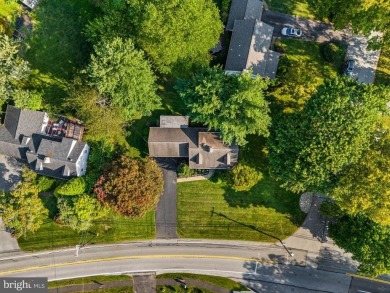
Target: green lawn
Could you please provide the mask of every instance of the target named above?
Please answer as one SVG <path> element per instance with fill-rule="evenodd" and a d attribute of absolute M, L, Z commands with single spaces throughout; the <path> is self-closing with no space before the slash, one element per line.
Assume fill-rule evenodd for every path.
<path fill-rule="evenodd" d="M 144 239 L 151 239 L 155 237 L 155 212 L 149 212 L 146 216 L 140 219 L 132 220 L 114 215 L 108 220 L 100 222 L 91 231 L 91 232 L 99 235 L 95 237 L 90 233 L 78 233 L 65 226 L 59 226 L 51 220 L 41 226 L 35 234 L 29 233 L 26 238 L 22 237 L 18 240 L 20 247 L 25 251 L 32 251 L 45 250 L 63 247 L 73 247 L 78 244 L 82 244 L 88 240 L 88 244 L 107 243 L 114 243 Z"/>
<path fill-rule="evenodd" d="M 66 96 L 66 90 L 76 74 L 88 63 L 91 47 L 87 42 L 83 33 L 85 25 L 96 16 L 95 6 L 88 0 L 51 0 L 49 1 L 42 1 L 31 14 L 34 22 L 34 28 L 32 36 L 26 40 L 22 52 L 23 57 L 30 63 L 31 67 L 34 71 L 32 76 L 31 85 L 44 92 L 45 110 L 55 113 L 61 113 L 63 100 Z"/>
<path fill-rule="evenodd" d="M 102 283 L 116 281 L 120 280 L 118 281 L 132 280 L 131 276 L 127 275 L 117 275 L 107 276 L 104 275 L 100 276 L 95 276 L 80 278 L 73 279 L 69 279 L 57 281 L 53 281 L 48 283 L 48 289 L 55 288 L 69 286 L 75 285 L 92 284 L 97 282 Z"/>
<path fill-rule="evenodd" d="M 261 233 L 263 232 L 279 238 L 285 238 L 294 233 L 304 220 L 304 215 L 299 208 L 299 196 L 280 188 L 278 183 L 268 175 L 264 153 L 262 149 L 263 142 L 255 137 L 250 137 L 248 145 L 241 150 L 241 159 L 246 160 L 263 172 L 265 178 L 248 192 L 236 192 L 227 187 L 225 180 L 217 177 L 209 181 L 201 181 L 177 183 L 178 197 L 178 233 L 180 237 L 187 238 L 230 239 L 274 242 L 276 239 Z"/>
<path fill-rule="evenodd" d="M 308 0 L 267 0 L 268 6 L 269 4 L 269 9 L 272 10 L 292 15 L 305 18 L 314 19 L 316 18 L 314 9 L 311 8 L 310 1 Z"/>
<path fill-rule="evenodd" d="M 244 291 L 248 289 L 244 286 L 234 281 L 227 278 L 215 276 L 186 273 L 168 273 L 166 274 L 162 274 L 157 276 L 157 279 L 189 279 L 187 278 L 195 279 L 207 282 L 218 286 L 224 288 L 234 291 Z"/>
<path fill-rule="evenodd" d="M 321 44 L 317 43 L 291 39 L 284 39 L 280 42 L 279 40 L 276 44 L 277 50 L 285 53 L 281 58 L 279 63 L 277 76 L 278 80 L 281 84 L 272 91 L 271 95 L 287 112 L 302 107 L 306 101 L 315 91 L 318 86 L 323 83 L 324 79 L 335 77 L 339 74 L 343 63 L 341 62 L 335 64 L 326 62 L 321 55 Z"/>
<path fill-rule="evenodd" d="M 390 86 L 390 48 L 388 47 L 384 47 L 381 51 L 380 57 L 377 68 L 376 73 L 375 84 L 380 85 L 380 84 Z"/>

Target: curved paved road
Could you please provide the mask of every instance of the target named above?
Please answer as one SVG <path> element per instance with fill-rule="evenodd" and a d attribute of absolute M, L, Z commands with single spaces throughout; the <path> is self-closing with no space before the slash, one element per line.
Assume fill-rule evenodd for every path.
<path fill-rule="evenodd" d="M 306 265 L 306 257 L 305 251 L 294 250 L 294 258 L 289 258 L 286 251 L 280 247 L 255 243 L 237 242 L 226 242 L 162 241 L 141 242 L 119 245 L 96 246 L 84 248 L 79 252 L 79 258 L 75 257 L 75 250 L 70 249 L 56 252 L 17 256 L 0 259 L 0 276 L 15 276 L 33 277 L 44 276 L 52 280 L 85 276 L 118 273 L 125 273 L 129 274 L 150 271 L 155 271 L 159 274 L 166 272 L 189 272 L 223 276 L 239 280 L 259 292 L 310 292 L 310 290 L 318 290 L 315 292 L 325 292 L 346 293 L 350 284 L 351 277 L 344 274 L 318 270 Z M 277 288 L 283 287 L 282 291 Z"/>

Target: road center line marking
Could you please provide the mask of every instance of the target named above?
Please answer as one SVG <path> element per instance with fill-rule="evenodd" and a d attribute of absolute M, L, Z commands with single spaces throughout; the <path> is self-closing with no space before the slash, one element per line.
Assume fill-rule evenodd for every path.
<path fill-rule="evenodd" d="M 133 259 L 146 259 L 151 258 L 149 259 L 160 258 L 199 258 L 206 259 L 204 258 L 215 259 L 224 259 L 246 261 L 260 261 L 255 258 L 249 258 L 226 256 L 219 256 L 197 255 L 145 255 L 143 256 L 127 256 L 107 258 L 103 258 L 70 262 L 38 266 L 36 266 L 19 269 L 4 271 L 0 271 L 0 275 L 4 275 L 9 274 L 30 271 L 39 270 L 58 267 L 68 266 L 81 264 L 85 264 L 99 262 L 103 262 L 120 260 Z M 262 259 L 264 260 L 261 261 L 273 264 L 277 264 L 277 262 Z"/>

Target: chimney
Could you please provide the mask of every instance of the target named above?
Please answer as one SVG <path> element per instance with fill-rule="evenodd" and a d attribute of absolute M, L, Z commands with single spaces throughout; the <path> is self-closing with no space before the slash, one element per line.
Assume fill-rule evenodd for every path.
<path fill-rule="evenodd" d="M 50 157 L 46 156 L 44 159 L 44 163 L 47 164 L 51 163 L 50 162 Z"/>

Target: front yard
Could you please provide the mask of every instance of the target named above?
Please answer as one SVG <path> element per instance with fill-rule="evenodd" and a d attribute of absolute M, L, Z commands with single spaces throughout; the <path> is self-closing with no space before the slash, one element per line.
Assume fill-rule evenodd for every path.
<path fill-rule="evenodd" d="M 155 237 L 155 212 L 149 212 L 146 216 L 140 219 L 133 220 L 115 215 L 112 215 L 110 219 L 98 222 L 90 232 L 79 233 L 65 226 L 60 226 L 50 219 L 44 224 L 40 228 L 37 232 L 28 234 L 26 238 L 22 237 L 18 239 L 21 250 L 28 251 L 46 250 L 63 247 L 74 247 L 78 244 L 82 244 L 88 241 L 88 244 L 109 243 L 117 243 L 129 241 L 151 239 Z"/>
<path fill-rule="evenodd" d="M 262 147 L 263 143 L 259 138 L 252 136 L 240 153 L 241 159 L 249 162 L 264 174 L 264 178 L 253 188 L 248 192 L 235 192 L 228 187 L 223 176 L 217 174 L 210 180 L 180 183 L 177 184 L 178 196 L 177 200 L 178 218 L 178 226 L 177 230 L 179 237 L 188 238 L 229 239 L 275 242 L 275 238 L 270 237 L 262 233 L 263 232 L 282 239 L 288 237 L 296 231 L 304 220 L 305 216 L 299 209 L 299 195 L 288 192 L 279 187 L 279 183 L 269 176 L 266 164 L 265 153 Z"/>

